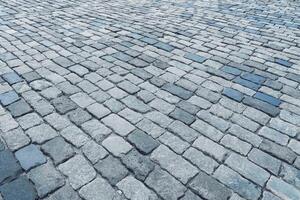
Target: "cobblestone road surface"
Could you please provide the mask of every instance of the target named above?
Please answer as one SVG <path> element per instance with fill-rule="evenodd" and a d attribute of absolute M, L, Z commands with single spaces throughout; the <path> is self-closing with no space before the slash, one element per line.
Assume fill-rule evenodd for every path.
<path fill-rule="evenodd" d="M 31 200 L 35 199 L 52 200 L 205 200 L 300 200 L 300 100 L 300 9 L 298 1 L 213 1 L 179 0 L 165 1 L 113 0 L 109 1 L 93 0 L 0 0 L 0 200 Z"/>

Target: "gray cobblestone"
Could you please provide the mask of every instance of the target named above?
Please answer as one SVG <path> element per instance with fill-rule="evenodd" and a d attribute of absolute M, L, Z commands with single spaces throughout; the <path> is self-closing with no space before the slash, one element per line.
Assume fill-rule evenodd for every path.
<path fill-rule="evenodd" d="M 89 0 L 81 1 L 54 0 L 49 1 L 28 0 L 24 1 L 2 1 L 0 19 L 0 200 L 62 200 L 66 199 L 105 200 L 155 199 L 160 200 L 198 200 L 202 199 L 255 200 L 299 199 L 300 141 L 300 71 L 299 24 L 299 5 L 297 1 L 212 1 L 208 3 L 203 0 L 193 1 L 129 1 L 119 0 L 102 2 Z M 34 145 L 35 150 L 23 153 L 23 157 L 17 154 Z M 15 153 L 23 166 L 27 163 L 30 168 L 22 169 L 16 158 Z"/>

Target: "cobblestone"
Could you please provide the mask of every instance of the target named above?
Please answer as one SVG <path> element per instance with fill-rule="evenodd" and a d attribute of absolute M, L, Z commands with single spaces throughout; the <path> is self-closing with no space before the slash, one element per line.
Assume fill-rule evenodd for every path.
<path fill-rule="evenodd" d="M 42 1 L 33 0 L 19 1 L 2 0 L 0 4 L 0 59 L 0 199 L 7 200 L 62 200 L 66 199 L 105 200 L 155 199 L 164 200 L 198 200 L 202 199 L 255 200 L 299 199 L 300 141 L 300 91 L 299 5 L 297 1 L 208 1 L 134 1 L 130 0 L 100 1 L 83 0 L 71 1 L 62 0 Z"/>

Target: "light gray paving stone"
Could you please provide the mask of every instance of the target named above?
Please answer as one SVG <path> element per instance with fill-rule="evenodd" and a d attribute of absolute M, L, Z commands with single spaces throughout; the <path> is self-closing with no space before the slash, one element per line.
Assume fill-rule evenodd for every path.
<path fill-rule="evenodd" d="M 87 200 L 104 200 L 102 199 L 109 200 L 113 200 L 117 199 L 118 194 L 115 191 L 109 184 L 106 180 L 100 177 L 97 177 L 96 179 L 86 185 L 82 187 L 79 191 L 80 196 Z"/>
<path fill-rule="evenodd" d="M 300 132 L 300 128 L 292 124 L 286 122 L 278 118 L 272 118 L 270 121 L 269 126 L 287 135 L 292 137 L 296 136 L 296 134 Z"/>
<path fill-rule="evenodd" d="M 292 139 L 291 139 L 288 145 L 289 148 L 293 150 L 293 151 L 299 155 L 300 153 L 300 142 L 298 140 Z"/>
<path fill-rule="evenodd" d="M 19 126 L 17 122 L 13 119 L 11 115 L 7 114 L 0 116 L 0 130 L 4 132 L 6 132 L 13 129 L 17 128 Z"/>
<path fill-rule="evenodd" d="M 106 116 L 112 112 L 107 108 L 103 106 L 104 105 L 98 103 L 94 103 L 94 104 L 89 105 L 87 108 L 88 111 L 94 116 L 99 119 L 100 119 Z"/>
<path fill-rule="evenodd" d="M 92 119 L 92 120 L 86 122 L 81 125 L 82 129 L 94 139 L 98 142 L 99 142 L 103 140 L 112 132 L 111 129 L 110 129 L 96 119 Z"/>
<path fill-rule="evenodd" d="M 144 119 L 140 121 L 137 125 L 138 128 L 142 130 L 148 134 L 150 134 L 153 138 L 157 138 L 158 137 L 163 133 L 165 132 L 165 130 L 157 125 L 151 121 L 145 118 Z"/>
<path fill-rule="evenodd" d="M 246 158 L 242 156 L 236 154 L 232 154 L 226 159 L 225 163 L 233 169 L 243 175 L 243 176 L 256 183 L 263 187 L 267 180 L 269 179 L 270 175 L 268 172 L 256 165 L 250 161 Z"/>
<path fill-rule="evenodd" d="M 186 190 L 186 188 L 182 184 L 169 174 L 161 169 L 157 167 L 150 173 L 145 182 L 148 186 L 158 193 L 159 195 L 165 199 L 174 200 L 176 200 L 183 195 Z M 172 187 L 169 186 L 171 185 Z"/>
<path fill-rule="evenodd" d="M 83 153 L 88 159 L 92 164 L 94 164 L 108 155 L 108 152 L 100 145 L 95 142 L 96 141 L 90 140 L 92 141 L 88 141 L 82 148 L 82 151 Z"/>
<path fill-rule="evenodd" d="M 221 144 L 230 149 L 234 151 L 243 155 L 247 155 L 250 150 L 251 150 L 252 146 L 250 144 L 243 141 L 234 136 L 227 134 L 222 138 L 221 143 Z"/>
<path fill-rule="evenodd" d="M 234 114 L 231 118 L 232 121 L 240 126 L 253 132 L 255 132 L 260 126 L 259 124 L 247 118 L 242 115 Z"/>
<path fill-rule="evenodd" d="M 203 136 L 200 136 L 194 141 L 193 146 L 196 148 L 211 156 L 220 162 L 222 162 L 226 157 L 229 153 L 229 151 L 222 146 L 207 138 Z"/>
<path fill-rule="evenodd" d="M 262 125 L 266 125 L 266 124 L 270 119 L 270 117 L 266 114 L 256 109 L 251 107 L 247 107 L 244 111 L 243 114 L 250 119 L 251 119 L 256 122 Z"/>
<path fill-rule="evenodd" d="M 262 151 L 258 149 L 255 148 L 254 147 L 248 155 L 249 160 L 250 160 L 260 166 L 267 170 L 276 175 L 278 175 L 280 169 L 281 163 L 281 161 Z"/>
<path fill-rule="evenodd" d="M 138 99 L 134 96 L 131 95 L 121 100 L 124 104 L 133 110 L 140 113 L 145 113 L 151 110 L 151 108 L 146 104 L 140 100 Z"/>
<path fill-rule="evenodd" d="M 164 114 L 168 114 L 174 110 L 175 108 L 175 106 L 163 100 L 157 98 L 152 101 L 151 101 L 149 105 L 154 108 L 160 112 L 162 112 Z"/>
<path fill-rule="evenodd" d="M 287 145 L 288 141 L 289 141 L 289 137 L 273 129 L 267 127 L 263 127 L 259 130 L 258 134 L 277 143 L 281 145 Z"/>
<path fill-rule="evenodd" d="M 29 177 L 34 184 L 36 189 L 39 196 L 39 197 L 43 197 L 50 193 L 51 192 L 65 184 L 65 180 L 64 178 L 51 164 L 47 163 L 47 164 L 42 165 L 31 170 L 28 174 Z"/>
<path fill-rule="evenodd" d="M 21 128 L 16 128 L 18 129 L 9 130 L 11 131 L 1 133 L 2 138 L 4 139 L 9 149 L 14 150 L 16 150 L 30 143 L 30 139 L 24 132 Z"/>
<path fill-rule="evenodd" d="M 133 200 L 154 200 L 158 199 L 157 195 L 152 191 L 147 188 L 143 183 L 131 176 L 128 176 L 119 182 L 117 185 L 118 188 L 123 191 L 126 197 Z"/>
<path fill-rule="evenodd" d="M 52 113 L 52 114 L 46 116 L 45 119 L 49 124 L 57 130 L 63 130 L 61 129 L 65 128 L 71 124 L 69 120 L 66 118 L 56 113 Z"/>
<path fill-rule="evenodd" d="M 198 117 L 204 121 L 205 121 L 221 131 L 226 131 L 230 126 L 230 122 L 229 122 L 209 113 L 210 112 L 202 110 L 197 113 L 197 115 Z"/>
<path fill-rule="evenodd" d="M 260 188 L 238 174 L 238 173 L 223 165 L 222 165 L 214 172 L 214 177 L 227 186 L 244 198 L 249 199 L 257 200 L 260 196 L 261 192 Z"/>
<path fill-rule="evenodd" d="M 134 124 L 135 124 L 143 119 L 143 115 L 128 108 L 125 108 L 125 109 L 119 112 L 118 114 L 129 121 L 130 122 Z"/>
<path fill-rule="evenodd" d="M 263 197 L 262 200 L 281 200 L 281 199 L 270 192 L 266 191 L 263 193 Z"/>
<path fill-rule="evenodd" d="M 72 94 L 74 95 L 70 96 L 70 99 L 76 103 L 76 104 L 82 108 L 85 108 L 93 103 L 95 103 L 95 100 L 94 100 L 86 94 L 81 92 L 80 93 Z"/>
<path fill-rule="evenodd" d="M 261 143 L 263 139 L 259 136 L 258 135 L 251 132 L 237 125 L 233 124 L 229 130 L 227 131 L 231 134 L 236 136 L 242 140 L 243 140 L 250 143 L 251 144 L 256 147 L 258 147 Z"/>
<path fill-rule="evenodd" d="M 188 101 L 189 103 L 193 103 L 192 104 L 197 106 L 203 109 L 207 109 L 210 108 L 212 104 L 208 101 L 207 100 L 197 96 L 192 96 Z"/>
<path fill-rule="evenodd" d="M 232 111 L 225 108 L 219 104 L 214 104 L 214 106 L 213 104 L 209 110 L 211 113 L 215 115 L 224 119 L 228 119 L 232 116 L 233 112 Z"/>
<path fill-rule="evenodd" d="M 17 119 L 18 122 L 21 127 L 26 130 L 27 129 L 42 123 L 44 121 L 35 113 L 31 113 L 24 115 Z"/>
<path fill-rule="evenodd" d="M 48 200 L 71 200 L 69 199 L 75 200 L 79 200 L 81 199 L 77 193 L 72 189 L 72 187 L 67 184 L 66 185 L 62 187 L 52 194 L 47 198 L 45 199 Z"/>
<path fill-rule="evenodd" d="M 122 136 L 126 136 L 127 135 L 135 129 L 135 127 L 126 120 L 122 118 L 115 114 L 110 114 L 110 115 L 102 119 L 103 123 L 109 127 L 110 127 L 118 134 Z"/>
<path fill-rule="evenodd" d="M 95 170 L 91 167 L 86 159 L 81 155 L 76 155 L 65 162 L 59 165 L 58 168 L 65 176 L 67 176 L 71 186 L 76 190 L 88 183 L 95 178 L 96 174 Z"/>
<path fill-rule="evenodd" d="M 291 185 L 285 182 L 279 178 L 272 176 L 268 182 L 266 187 L 276 195 L 281 198 L 284 199 L 292 199 L 290 200 L 299 199 L 300 197 L 300 191 Z"/>
<path fill-rule="evenodd" d="M 111 88 L 109 91 L 108 89 L 108 94 L 110 94 L 113 98 L 117 99 L 121 99 L 127 96 L 128 94 L 124 91 L 116 87 Z"/>
<path fill-rule="evenodd" d="M 201 133 L 201 134 L 206 136 L 215 141 L 219 141 L 223 136 L 224 134 L 220 131 L 214 127 L 207 123 L 201 120 L 197 120 L 190 126 L 193 128 Z"/>
<path fill-rule="evenodd" d="M 189 190 L 185 193 L 185 195 L 179 200 L 203 200 L 198 196 L 194 194 L 194 193 Z"/>
<path fill-rule="evenodd" d="M 179 121 L 175 120 L 175 121 L 171 123 L 168 127 L 168 129 L 172 132 L 176 134 L 183 139 L 188 142 L 191 142 L 195 140 L 199 134 L 195 130 L 190 128 L 190 127 Z"/>
<path fill-rule="evenodd" d="M 126 141 L 121 137 L 116 135 L 111 135 L 103 141 L 102 144 L 106 149 L 114 155 L 117 156 L 121 156 L 121 154 L 125 154 L 126 153 L 132 149 L 132 146 Z"/>
<path fill-rule="evenodd" d="M 166 128 L 172 121 L 172 119 L 168 117 L 168 116 L 157 111 L 151 111 L 153 112 L 149 112 L 146 114 L 144 116 L 160 126 L 164 128 Z"/>
<path fill-rule="evenodd" d="M 178 154 L 182 154 L 189 146 L 189 143 L 185 142 L 175 135 L 169 132 L 165 132 L 164 134 L 159 137 L 159 141 L 161 142 L 170 148 L 176 153 Z"/>
<path fill-rule="evenodd" d="M 161 167 L 165 169 L 171 174 L 178 178 L 182 183 L 186 184 L 190 178 L 191 178 L 197 174 L 198 170 L 192 165 L 187 161 L 170 150 L 170 149 L 163 145 L 160 145 L 158 148 L 153 151 L 151 155 L 151 159 L 160 164 Z"/>
<path fill-rule="evenodd" d="M 61 131 L 60 133 L 65 139 L 67 141 L 74 145 L 74 146 L 78 148 L 84 145 L 89 139 L 87 135 L 77 127 L 75 126 L 69 126 Z"/>
<path fill-rule="evenodd" d="M 300 170 L 297 169 L 292 166 L 289 165 L 285 163 L 283 163 L 281 168 L 280 175 L 283 179 L 284 180 L 288 183 L 289 183 L 294 186 L 298 188 L 299 190 L 300 186 L 300 182 L 299 178 Z"/>
<path fill-rule="evenodd" d="M 279 145 L 268 140 L 263 140 L 263 141 L 260 146 L 260 149 L 272 155 L 289 163 L 293 163 L 293 162 L 296 158 L 297 157 L 295 153 L 288 148 L 284 146 Z"/>
<path fill-rule="evenodd" d="M 198 172 L 200 173 L 189 183 L 189 188 L 190 188 L 199 195 L 203 197 L 204 198 L 212 200 L 224 200 L 228 199 L 231 195 L 232 193 L 229 189 L 212 177 L 202 172 Z"/>
<path fill-rule="evenodd" d="M 33 127 L 29 129 L 25 132 L 31 139 L 34 142 L 39 143 L 39 144 L 51 139 L 59 135 L 58 134 L 53 128 L 52 128 L 48 125 L 43 123 L 43 124 Z"/>
<path fill-rule="evenodd" d="M 192 147 L 191 147 L 184 152 L 183 156 L 188 160 L 195 165 L 201 170 L 207 173 L 208 174 L 212 174 L 219 164 L 212 158 L 208 156 L 207 156 L 200 151 Z"/>

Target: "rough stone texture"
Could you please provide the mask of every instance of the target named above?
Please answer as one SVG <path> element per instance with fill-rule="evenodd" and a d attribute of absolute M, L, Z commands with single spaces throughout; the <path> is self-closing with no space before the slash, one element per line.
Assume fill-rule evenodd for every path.
<path fill-rule="evenodd" d="M 149 154 L 154 149 L 158 146 L 159 146 L 159 143 L 150 136 L 148 135 L 144 132 L 137 129 L 138 130 L 133 131 L 128 137 L 128 140 L 132 143 L 133 143 L 136 148 L 140 151 L 145 154 Z"/>
<path fill-rule="evenodd" d="M 161 196 L 165 199 L 175 200 L 177 199 L 184 194 L 184 192 L 186 189 L 182 184 L 173 177 L 166 172 L 158 168 L 156 168 L 151 172 L 147 178 L 145 183 L 154 190 Z M 172 185 L 172 188 L 167 186 Z"/>
<path fill-rule="evenodd" d="M 29 145 L 24 147 L 16 151 L 15 155 L 23 169 L 26 170 L 28 170 L 34 167 L 42 164 L 46 162 L 46 158 L 36 145 L 31 144 Z"/>
<path fill-rule="evenodd" d="M 129 122 L 115 114 L 112 114 L 106 117 L 102 120 L 104 124 L 111 128 L 118 134 L 122 136 L 126 136 L 127 135 L 132 131 L 136 128 L 135 127 L 129 123 Z"/>
<path fill-rule="evenodd" d="M 42 146 L 42 150 L 47 154 L 53 159 L 55 165 L 59 164 L 64 161 L 71 157 L 74 153 L 73 149 L 70 144 L 66 143 L 64 139 L 61 137 L 57 137 L 47 142 L 43 145 Z"/>
<path fill-rule="evenodd" d="M 115 156 L 119 156 L 126 153 L 132 149 L 132 146 L 121 137 L 120 136 L 112 135 L 110 136 L 102 142 L 102 145 Z"/>
<path fill-rule="evenodd" d="M 89 200 L 100 200 L 104 199 L 111 200 L 117 199 L 117 196 L 114 190 L 105 179 L 101 178 L 97 178 L 91 182 L 83 187 L 79 190 L 79 193 L 84 199 Z"/>
<path fill-rule="evenodd" d="M 6 180 L 15 178 L 20 172 L 21 174 L 21 167 L 15 158 L 13 154 L 13 153 L 8 150 L 5 150 L 0 152 L 0 183 L 1 183 Z"/>
<path fill-rule="evenodd" d="M 184 159 L 173 152 L 165 146 L 161 145 L 156 150 L 155 149 L 151 155 L 151 159 L 152 159 L 160 164 L 162 168 L 166 169 L 169 173 L 173 175 L 185 184 L 192 177 L 199 171 L 192 165 Z"/>
<path fill-rule="evenodd" d="M 146 187 L 145 188 L 144 184 L 133 177 L 132 176 L 128 176 L 118 183 L 117 186 L 119 189 L 123 191 L 126 197 L 133 200 L 156 200 L 158 199 L 157 195 Z"/>
<path fill-rule="evenodd" d="M 17 200 L 15 199 L 22 200 L 35 200 L 37 197 L 37 195 L 33 185 L 25 176 L 21 176 L 21 177 L 11 182 L 1 186 L 0 189 L 0 191 L 3 197 L 3 199 L 8 200 Z"/>
<path fill-rule="evenodd" d="M 42 165 L 31 170 L 28 174 L 29 177 L 34 184 L 36 189 L 39 196 L 39 197 L 43 197 L 47 195 L 49 193 L 62 186 L 65 182 L 64 178 L 52 165 L 47 163 L 47 164 Z"/>
<path fill-rule="evenodd" d="M 153 162 L 147 157 L 141 154 L 137 151 L 135 150 L 131 150 L 131 151 L 121 157 L 122 162 L 126 165 L 127 168 L 133 172 L 136 178 L 140 180 L 144 180 L 147 176 L 154 168 L 155 166 Z"/>
<path fill-rule="evenodd" d="M 148 199 L 156 195 L 158 200 L 197 200 L 201 199 L 256 200 L 299 199 L 300 143 L 300 67 L 299 29 L 300 7 L 298 1 L 206 1 L 202 0 L 140 1 L 128 1 L 124 0 L 104 1 L 81 0 L 73 1 L 62 0 L 40 1 L 36 0 L 16 1 L 3 0 L 0 4 L 1 9 L 0 22 L 0 156 L 0 188 L 8 185 L 11 199 L 61 200 L 65 199 L 110 200 Z M 15 184 L 14 180 L 30 176 L 36 179 L 36 185 L 30 180 L 23 181 L 28 194 L 18 195 L 14 187 L 20 190 L 21 184 Z M 55 171 L 61 174 L 57 182 L 53 181 Z M 21 152 L 32 145 L 36 147 L 34 151 Z M 0 192 L 0 199 L 9 199 L 6 193 Z M 45 163 L 50 166 L 41 172 L 36 169 L 42 169 Z M 25 170 L 20 166 L 27 163 L 29 168 Z M 37 196 L 37 191 L 43 194 L 43 198 Z M 45 189 L 40 189 L 44 181 Z M 49 170 L 49 178 L 45 175 Z"/>
<path fill-rule="evenodd" d="M 84 157 L 80 155 L 76 155 L 64 163 L 63 163 L 57 167 L 63 174 L 67 176 L 71 186 L 76 190 L 77 189 L 89 182 L 96 176 L 96 172 L 95 171 L 88 163 Z"/>
<path fill-rule="evenodd" d="M 198 194 L 204 198 L 214 200 L 224 200 L 228 199 L 231 195 L 232 192 L 227 188 L 212 177 L 202 172 L 198 172 L 200 173 L 189 183 L 189 187 Z"/>
<path fill-rule="evenodd" d="M 108 179 L 109 183 L 113 185 L 117 184 L 120 180 L 121 180 L 127 175 L 128 171 L 120 161 L 112 156 L 109 156 L 102 160 L 101 160 L 94 166 L 97 171 L 105 178 Z"/>

